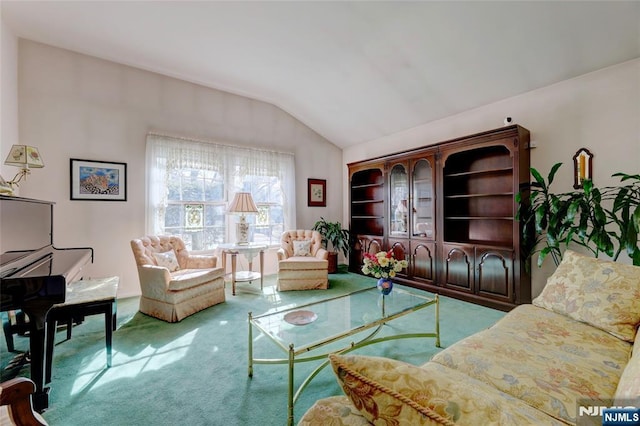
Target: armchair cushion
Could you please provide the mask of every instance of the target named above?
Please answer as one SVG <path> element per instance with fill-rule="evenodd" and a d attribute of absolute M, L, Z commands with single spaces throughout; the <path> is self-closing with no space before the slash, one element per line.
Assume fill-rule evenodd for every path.
<path fill-rule="evenodd" d="M 158 266 L 168 268 L 169 272 L 173 272 L 179 269 L 179 264 L 176 256 L 174 251 L 172 250 L 166 252 L 160 253 L 154 253 L 154 258 Z"/>
<path fill-rule="evenodd" d="M 294 251 L 293 255 L 296 256 L 311 256 L 311 252 L 310 250 L 311 244 L 311 240 L 308 240 L 304 241 L 293 241 Z"/>

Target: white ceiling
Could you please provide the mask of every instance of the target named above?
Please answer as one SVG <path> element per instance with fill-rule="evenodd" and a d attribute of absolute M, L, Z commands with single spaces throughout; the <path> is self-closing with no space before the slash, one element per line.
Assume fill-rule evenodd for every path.
<path fill-rule="evenodd" d="M 266 101 L 279 106 L 340 147 L 345 147 L 374 139 L 621 62 L 640 57 L 640 1 L 489 2 L 481 1 L 418 2 L 328 1 L 309 2 L 119 1 L 1 1 L 2 20 L 18 36 Z"/>

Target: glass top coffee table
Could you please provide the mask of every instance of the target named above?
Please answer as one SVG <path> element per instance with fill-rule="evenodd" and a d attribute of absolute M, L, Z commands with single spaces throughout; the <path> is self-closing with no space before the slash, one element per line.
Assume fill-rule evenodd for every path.
<path fill-rule="evenodd" d="M 383 297 L 376 287 L 363 289 L 347 294 L 283 310 L 270 312 L 257 316 L 249 315 L 248 375 L 253 377 L 253 364 L 287 364 L 289 369 L 288 380 L 288 424 L 293 425 L 293 407 L 300 394 L 307 385 L 329 362 L 327 357 L 328 353 L 346 353 L 367 345 L 395 339 L 428 337 L 436 339 L 435 345 L 440 348 L 439 315 L 439 300 L 437 294 L 432 298 L 415 291 L 405 290 L 396 286 L 389 295 Z M 433 332 L 396 334 L 373 339 L 385 323 L 432 305 L 435 307 L 435 326 Z M 259 330 L 288 355 L 286 358 L 255 358 L 253 352 L 253 327 Z M 323 360 L 321 364 L 305 379 L 294 394 L 294 363 Z M 359 340 L 350 342 L 345 346 L 330 345 L 360 333 Z"/>

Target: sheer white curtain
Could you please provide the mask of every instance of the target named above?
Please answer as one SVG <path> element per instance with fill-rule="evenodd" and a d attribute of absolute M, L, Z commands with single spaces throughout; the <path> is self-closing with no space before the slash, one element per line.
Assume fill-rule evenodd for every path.
<path fill-rule="evenodd" d="M 225 201 L 229 202 L 235 193 L 242 190 L 244 176 L 262 176 L 277 177 L 280 183 L 283 200 L 284 229 L 296 229 L 295 198 L 295 163 L 293 154 L 250 148 L 180 137 L 149 133 L 147 137 L 146 152 L 146 173 L 147 177 L 146 194 L 147 232 L 151 235 L 163 233 L 164 216 L 167 202 L 168 174 L 170 170 L 187 168 L 216 171 L 225 176 Z"/>

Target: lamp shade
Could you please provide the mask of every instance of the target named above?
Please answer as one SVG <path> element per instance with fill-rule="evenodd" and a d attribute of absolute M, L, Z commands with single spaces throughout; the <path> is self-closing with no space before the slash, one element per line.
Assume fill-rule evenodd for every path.
<path fill-rule="evenodd" d="M 246 192 L 239 192 L 235 194 L 233 199 L 226 212 L 233 213 L 243 214 L 248 213 L 258 213 L 258 210 L 256 206 L 250 193 Z"/>
<path fill-rule="evenodd" d="M 40 168 L 45 167 L 37 148 L 26 145 L 13 145 L 5 161 L 5 164 L 19 167 L 27 169 L 32 168 Z"/>

